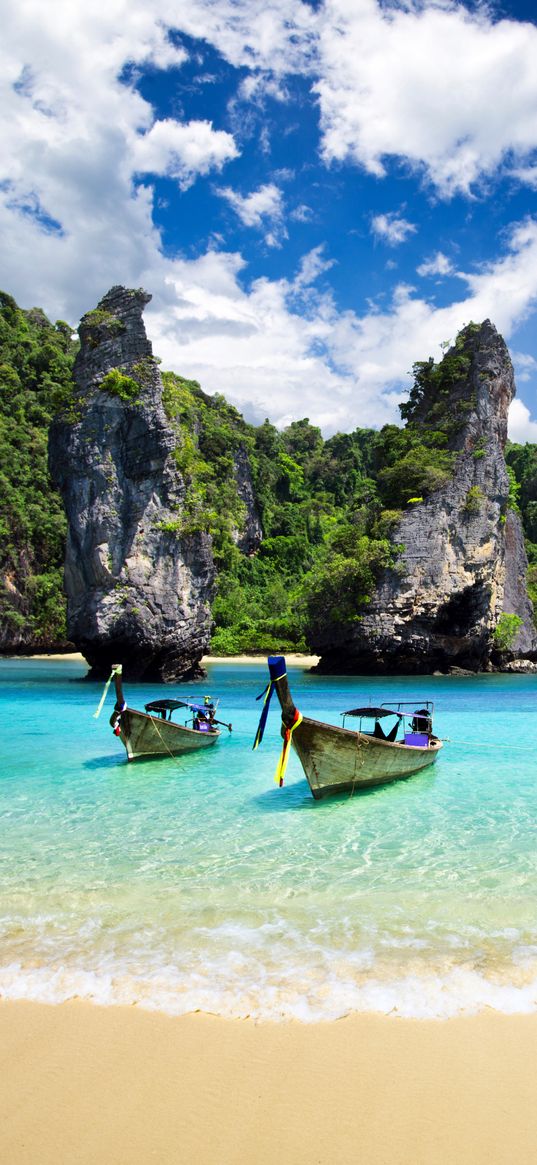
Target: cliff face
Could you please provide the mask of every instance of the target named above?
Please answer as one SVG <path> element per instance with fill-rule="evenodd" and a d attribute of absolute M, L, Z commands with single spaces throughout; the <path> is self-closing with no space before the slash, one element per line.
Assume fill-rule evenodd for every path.
<path fill-rule="evenodd" d="M 321 670 L 329 672 L 425 672 L 457 666 L 481 670 L 495 657 L 494 632 L 502 613 L 516 614 L 522 621 L 511 649 L 515 656 L 533 656 L 537 650 L 537 639 L 525 583 L 527 561 L 520 519 L 508 506 L 509 483 L 503 452 L 507 434 L 507 412 L 516 388 L 507 347 L 489 320 L 479 327 L 471 326 L 464 331 L 456 354 L 465 360 L 465 373 L 454 385 L 447 407 L 464 419 L 450 438 L 449 447 L 455 456 L 453 477 L 442 488 L 406 512 L 392 533 L 393 542 L 403 547 L 395 568 L 384 573 L 361 619 L 321 635 L 311 646 L 322 655 Z M 413 423 L 427 425 L 438 402 L 429 396 L 414 408 Z"/>
<path fill-rule="evenodd" d="M 142 323 L 142 311 L 151 297 L 144 292 L 115 287 L 82 319 L 79 331 L 81 345 L 74 372 L 77 395 L 74 420 L 55 420 L 50 432 L 49 457 L 50 471 L 62 494 L 69 522 L 65 566 L 69 637 L 90 663 L 94 677 L 108 675 L 112 662 L 123 662 L 126 679 L 176 680 L 202 675 L 199 662 L 210 641 L 210 601 L 214 575 L 210 536 L 201 531 L 181 533 L 185 485 L 173 454 L 178 440 L 163 410 L 161 377 Z"/>
<path fill-rule="evenodd" d="M 263 532 L 255 495 L 249 460 L 244 449 L 240 447 L 234 457 L 234 474 L 238 496 L 243 505 L 245 517 L 242 528 L 233 530 L 233 539 L 239 550 L 245 554 L 253 554 L 258 550 L 263 538 Z"/>

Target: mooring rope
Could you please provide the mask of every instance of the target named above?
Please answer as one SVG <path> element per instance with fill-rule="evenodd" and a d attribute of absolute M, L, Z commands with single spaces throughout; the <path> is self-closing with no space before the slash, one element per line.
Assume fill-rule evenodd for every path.
<path fill-rule="evenodd" d="M 475 741 L 463 740 L 455 740 L 452 738 L 437 738 L 444 742 L 450 743 L 454 745 L 467 745 L 478 748 L 488 748 L 504 750 L 508 749 L 509 751 L 516 750 L 535 754 L 535 749 L 517 745 L 509 744 L 502 744 L 485 742 L 485 743 Z"/>

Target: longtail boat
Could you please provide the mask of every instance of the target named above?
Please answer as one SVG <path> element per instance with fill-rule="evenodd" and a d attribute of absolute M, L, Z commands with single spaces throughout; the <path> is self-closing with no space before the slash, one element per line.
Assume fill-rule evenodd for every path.
<path fill-rule="evenodd" d="M 272 693 L 276 691 L 281 708 L 283 746 L 275 777 L 276 783 L 282 784 L 291 745 L 298 756 L 314 798 L 320 799 L 333 794 L 353 792 L 406 778 L 435 762 L 443 743 L 432 732 L 433 705 L 431 701 L 392 701 L 388 704 L 354 708 L 342 713 L 343 725 L 339 727 L 303 716 L 296 707 L 291 696 L 284 656 L 275 656 L 268 659 L 270 681 L 258 699 L 265 698 L 254 749 L 261 743 Z M 359 718 L 358 731 L 345 727 L 346 717 Z M 382 725 L 389 717 L 395 718 L 387 732 Z"/>
<path fill-rule="evenodd" d="M 232 726 L 215 719 L 217 705 L 208 696 L 203 703 L 166 698 L 147 703 L 144 712 L 128 707 L 123 694 L 121 665 L 113 665 L 109 683 L 113 678 L 115 683 L 116 701 L 110 721 L 114 734 L 121 740 L 126 750 L 128 760 L 161 756 L 177 756 L 213 746 L 221 736 L 219 726 L 226 727 L 230 732 Z M 172 720 L 172 713 L 181 708 L 187 710 L 187 722 L 183 725 Z M 107 686 L 96 715 L 100 712 L 107 690 Z"/>

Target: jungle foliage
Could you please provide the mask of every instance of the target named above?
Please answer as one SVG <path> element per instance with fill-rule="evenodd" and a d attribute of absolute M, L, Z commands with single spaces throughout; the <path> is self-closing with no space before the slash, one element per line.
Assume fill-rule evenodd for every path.
<path fill-rule="evenodd" d="M 528 564 L 527 586 L 529 595 L 534 607 L 534 620 L 537 626 L 537 445 L 528 443 L 524 445 L 508 442 L 505 453 L 508 471 L 510 476 L 510 503 L 520 514 L 524 529 Z"/>
<path fill-rule="evenodd" d="M 63 321 L 51 324 L 40 309 L 21 310 L 9 295 L 0 292 L 0 622 L 8 629 L 20 629 L 30 642 L 48 644 L 65 640 L 65 603 L 62 587 L 62 571 L 66 526 L 62 502 L 50 479 L 47 466 L 48 429 L 52 416 L 72 400 L 72 366 L 76 350 L 71 327 Z"/>

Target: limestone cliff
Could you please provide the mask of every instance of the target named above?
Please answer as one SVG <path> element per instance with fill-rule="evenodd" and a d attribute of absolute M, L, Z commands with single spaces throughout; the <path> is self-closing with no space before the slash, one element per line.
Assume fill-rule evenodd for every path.
<path fill-rule="evenodd" d="M 449 354 L 464 371 L 454 380 L 448 401 L 440 402 L 432 390 L 417 398 L 410 410 L 413 424 L 432 427 L 441 407 L 453 417 L 448 446 L 455 458 L 451 479 L 424 501 L 417 501 L 405 512 L 390 536 L 401 549 L 395 568 L 384 572 L 370 601 L 356 621 L 313 635 L 312 648 L 322 655 L 321 670 L 329 672 L 382 672 L 420 673 L 457 666 L 480 671 L 498 656 L 493 634 L 503 613 L 515 614 L 522 620 L 510 655 L 532 657 L 537 651 L 537 639 L 525 583 L 527 562 L 520 519 L 508 505 L 509 483 L 503 452 L 507 434 L 507 412 L 515 390 L 513 371 L 506 345 L 489 320 L 480 326 L 468 325 Z"/>
<path fill-rule="evenodd" d="M 178 440 L 162 406 L 162 380 L 142 320 L 142 311 L 151 297 L 143 291 L 115 287 L 81 321 L 79 332 L 81 345 L 74 371 L 76 390 L 74 417 L 55 420 L 50 433 L 49 458 L 51 473 L 61 490 L 69 522 L 65 563 L 69 637 L 87 659 L 95 677 L 109 674 L 111 662 L 122 661 L 127 679 L 176 680 L 201 675 L 200 660 L 210 641 L 210 601 L 214 575 L 210 536 L 200 530 L 183 534 L 180 525 L 186 486 L 173 454 Z"/>

